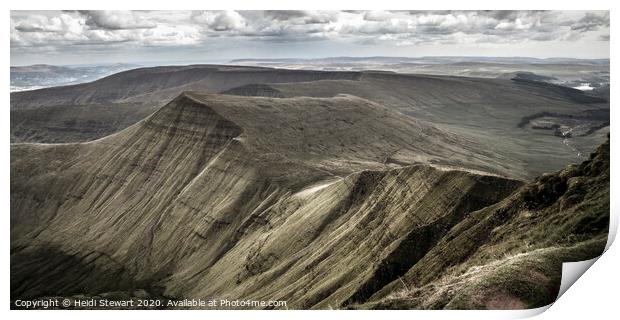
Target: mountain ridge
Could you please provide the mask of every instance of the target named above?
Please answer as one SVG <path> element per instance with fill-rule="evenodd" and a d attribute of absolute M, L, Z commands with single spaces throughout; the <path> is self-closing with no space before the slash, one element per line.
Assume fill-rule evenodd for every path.
<path fill-rule="evenodd" d="M 281 98 L 243 97 L 185 92 L 144 120 L 116 134 L 92 142 L 56 145 L 20 144 L 11 145 L 11 298 L 115 294 L 125 297 L 144 296 L 167 299 L 220 297 L 230 299 L 287 300 L 291 309 L 403 307 L 430 308 L 472 306 L 466 296 L 447 295 L 453 302 L 424 297 L 417 300 L 399 292 L 402 281 L 416 288 L 442 276 L 452 279 L 451 265 L 463 268 L 480 263 L 491 263 L 499 255 L 529 248 L 512 230 L 533 224 L 532 234 L 525 233 L 536 249 L 550 248 L 567 234 L 581 234 L 563 245 L 585 245 L 578 257 L 587 257 L 598 252 L 598 241 L 589 247 L 584 239 L 601 238 L 605 229 L 604 198 L 595 211 L 579 210 L 580 203 L 588 204 L 605 192 L 608 146 L 604 145 L 583 165 L 570 167 L 560 174 L 550 174 L 528 184 L 518 180 L 420 164 L 385 165 L 380 146 L 408 142 L 397 131 L 417 125 L 421 130 L 404 131 L 403 136 L 437 130 L 420 123 L 416 124 L 385 107 L 357 97 L 315 98 Z M 320 143 L 333 136 L 322 122 L 341 118 L 354 124 L 367 117 L 378 121 L 337 134 L 350 149 L 345 152 Z M 519 307 L 538 306 L 550 298 L 546 291 L 529 300 L 516 293 L 505 294 Z M 545 240 L 535 232 L 548 223 L 557 223 L 558 216 L 567 218 L 558 234 Z M 557 280 L 557 263 L 549 262 L 542 271 L 552 289 Z M 286 143 L 287 136 L 298 141 L 300 123 L 313 146 Z M 391 133 L 371 134 L 361 130 L 378 130 L 387 124 Z M 298 122 L 287 121 L 299 113 L 298 107 L 307 111 Z M 319 152 L 313 158 L 310 151 L 296 155 L 297 148 Z M 380 136 L 382 143 L 374 146 L 372 136 Z M 532 251 L 554 261 L 545 251 Z M 550 219 L 538 222 L 548 211 Z M 591 192 L 576 198 L 583 189 Z M 402 129 L 393 125 L 405 121 Z M 572 219 L 566 212 L 578 212 Z M 505 242 L 501 234 L 510 234 Z M 491 295 L 482 297 L 485 304 Z"/>
<path fill-rule="evenodd" d="M 63 276 L 53 281 L 33 284 L 21 276 L 34 271 L 25 266 L 32 262 L 41 243 L 45 243 L 43 257 L 60 250 L 60 257 L 68 256 L 88 263 L 85 267 L 60 260 L 50 265 L 82 273 L 97 266 L 104 271 L 88 284 L 95 290 L 108 290 L 108 283 L 97 289 L 97 282 L 107 278 L 108 269 L 128 283 L 118 287 L 126 289 L 131 283 L 160 287 L 159 281 L 170 282 L 170 292 L 185 292 L 179 286 L 186 281 L 185 273 L 200 274 L 200 270 L 177 270 L 173 278 L 164 280 L 178 262 L 196 249 L 203 253 L 193 258 L 210 260 L 186 266 L 220 265 L 227 254 L 248 254 L 238 247 L 253 246 L 241 235 L 252 230 L 261 238 L 265 229 L 283 223 L 296 223 L 281 214 L 305 203 L 298 216 L 325 206 L 334 207 L 326 217 L 317 212 L 306 219 L 317 219 L 317 235 L 330 225 L 332 219 L 357 207 L 362 199 L 353 196 L 383 179 L 390 182 L 399 175 L 398 170 L 388 176 L 382 171 L 342 171 L 334 160 L 329 161 L 335 173 L 325 172 L 325 168 L 295 158 L 293 152 L 284 158 L 271 152 L 283 146 L 271 144 L 269 136 L 243 139 L 243 135 L 256 129 L 237 122 L 247 116 L 247 106 L 236 111 L 224 103 L 252 102 L 256 99 L 184 93 L 148 118 L 116 134 L 93 142 L 60 145 L 12 144 L 12 171 L 11 188 L 13 205 L 11 215 L 13 257 L 17 260 L 14 271 L 12 294 L 39 296 L 54 292 L 66 294 L 72 293 L 56 285 L 75 282 Z M 477 175 L 460 171 L 439 170 L 418 165 L 410 167 L 400 174 L 432 175 L 438 178 L 456 174 L 460 179 L 444 178 L 431 183 L 449 184 L 462 182 L 464 189 L 476 181 Z M 348 105 L 365 104 L 360 110 L 374 111 L 373 104 L 357 98 L 339 97 L 337 105 L 339 110 Z M 314 98 L 274 99 L 257 99 L 280 103 L 302 100 L 306 109 L 313 101 L 322 109 L 331 100 Z M 213 245 L 205 248 L 196 247 L 193 240 L 210 238 Z M 357 165 L 368 169 L 385 167 L 380 163 L 361 162 Z M 344 160 L 347 164 L 356 157 L 367 157 L 366 153 L 353 152 Z M 486 178 L 505 183 L 508 191 L 514 181 L 490 176 Z M 76 243 L 73 234 L 85 231 L 82 242 Z M 197 222 L 187 225 L 181 222 L 191 217 Z M 93 252 L 97 252 L 95 262 L 91 262 Z M 278 231 L 288 233 L 288 226 Z M 220 115 L 221 110 L 229 111 L 227 115 Z M 316 190 L 326 181 L 328 186 Z M 257 105 L 250 108 L 263 109 Z"/>
<path fill-rule="evenodd" d="M 485 162 L 502 161 L 507 165 L 496 164 L 496 172 L 522 179 L 531 178 L 542 173 L 558 169 L 570 162 L 579 162 L 596 145 L 602 142 L 608 129 L 609 103 L 596 100 L 580 92 L 547 84 L 521 83 L 505 79 L 489 79 L 440 76 L 393 74 L 382 72 L 344 72 L 289 70 L 249 67 L 209 65 L 148 68 L 123 73 L 101 81 L 69 88 L 59 88 L 61 95 L 48 95 L 46 91 L 12 93 L 11 128 L 11 142 L 46 142 L 61 143 L 93 140 L 115 133 L 147 117 L 183 91 L 286 98 L 302 97 L 329 98 L 344 94 L 360 97 L 402 114 L 401 118 L 416 122 L 421 121 L 461 139 L 453 141 L 458 149 L 459 143 L 485 145 L 466 147 Z M 386 154 L 383 162 L 395 164 L 411 163 L 398 153 L 394 156 Z M 573 128 L 585 128 L 564 142 L 561 132 L 568 132 Z M 583 116 L 595 110 L 597 117 Z M 105 86 L 100 83 L 112 83 Z"/>

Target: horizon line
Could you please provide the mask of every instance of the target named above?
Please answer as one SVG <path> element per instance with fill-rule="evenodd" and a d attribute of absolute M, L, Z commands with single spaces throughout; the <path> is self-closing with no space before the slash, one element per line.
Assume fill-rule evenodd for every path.
<path fill-rule="evenodd" d="M 566 56 L 537 57 L 529 56 L 511 56 L 491 55 L 487 56 L 475 55 L 437 55 L 415 56 L 398 56 L 374 55 L 372 56 L 328 56 L 312 58 L 290 57 L 264 58 L 252 58 L 248 57 L 244 58 L 222 59 L 208 59 L 203 62 L 198 62 L 194 60 L 165 60 L 143 61 L 140 62 L 134 61 L 99 62 L 72 64 L 59 64 L 39 63 L 12 65 L 9 67 L 24 67 L 40 65 L 59 66 L 77 66 L 100 65 L 129 64 L 137 64 L 144 63 L 148 64 L 161 63 L 177 63 L 200 64 L 229 63 L 237 61 L 252 60 L 260 61 L 273 60 L 305 60 L 307 61 L 329 59 L 348 58 L 364 59 L 375 58 L 391 58 L 412 59 L 435 58 L 491 58 L 514 59 L 552 60 L 554 59 L 587 60 L 593 61 L 596 60 L 606 60 L 610 61 L 610 57 L 604 58 L 582 58 Z"/>

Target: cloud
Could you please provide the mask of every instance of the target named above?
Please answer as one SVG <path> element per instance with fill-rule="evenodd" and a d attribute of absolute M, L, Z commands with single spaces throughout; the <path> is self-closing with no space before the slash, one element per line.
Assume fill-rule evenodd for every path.
<path fill-rule="evenodd" d="M 378 11 L 374 10 L 376 11 L 369 11 L 365 12 L 363 18 L 368 21 L 384 21 L 390 19 L 393 15 L 391 12 L 387 11 Z"/>
<path fill-rule="evenodd" d="M 11 51 L 43 50 L 68 51 L 73 50 L 72 45 L 95 48 L 121 46 L 149 47 L 154 46 L 208 46 L 215 37 L 230 44 L 237 40 L 281 43 L 311 41 L 330 41 L 377 46 L 413 46 L 421 44 L 483 44 L 562 41 L 567 42 L 588 38 L 603 41 L 609 41 L 609 12 L 513 11 L 335 11 L 305 10 L 229 11 L 43 11 L 39 12 L 23 11 L 11 11 Z"/>
<path fill-rule="evenodd" d="M 133 11 L 78 11 L 81 15 L 85 17 L 85 24 L 93 28 L 100 29 L 118 30 L 129 29 L 150 29 L 158 26 L 147 18 L 139 16 L 138 14 Z"/>
<path fill-rule="evenodd" d="M 306 16 L 304 20 L 305 24 L 326 24 L 337 21 L 339 17 L 339 13 L 336 11 L 306 11 Z"/>
<path fill-rule="evenodd" d="M 301 10 L 268 10 L 264 11 L 264 13 L 265 18 L 270 18 L 274 20 L 281 21 L 285 21 L 297 18 L 301 18 L 306 16 L 305 12 Z"/>
<path fill-rule="evenodd" d="M 31 33 L 34 32 L 42 32 L 46 33 L 75 31 L 79 32 L 79 23 L 70 16 L 62 13 L 61 15 L 49 18 L 42 15 L 33 15 L 16 23 L 15 24 L 14 29 L 21 32 Z"/>
<path fill-rule="evenodd" d="M 580 19 L 570 26 L 571 30 L 575 30 L 583 32 L 594 31 L 598 30 L 603 27 L 610 27 L 610 19 L 609 12 L 603 14 L 587 13 Z"/>
<path fill-rule="evenodd" d="M 490 10 L 488 11 L 482 11 L 481 10 L 480 15 L 485 15 L 490 17 L 501 21 L 504 20 L 513 20 L 520 16 L 520 11 L 510 10 Z"/>
<path fill-rule="evenodd" d="M 227 10 L 229 11 L 196 11 L 192 13 L 191 20 L 206 27 L 207 29 L 218 32 L 223 31 L 240 30 L 246 26 L 245 18 L 235 11 Z"/>
<path fill-rule="evenodd" d="M 158 21 L 153 17 L 143 17 L 144 13 L 130 12 L 78 12 L 74 11 L 53 13 L 45 12 L 34 14 L 21 11 L 11 13 L 11 50 L 52 51 L 74 51 L 73 44 L 85 48 L 89 46 L 101 49 L 109 49 L 117 45 L 153 46 L 195 45 L 203 41 L 200 30 L 196 25 L 177 24 L 172 21 Z M 109 48 L 100 48 L 108 44 Z"/>

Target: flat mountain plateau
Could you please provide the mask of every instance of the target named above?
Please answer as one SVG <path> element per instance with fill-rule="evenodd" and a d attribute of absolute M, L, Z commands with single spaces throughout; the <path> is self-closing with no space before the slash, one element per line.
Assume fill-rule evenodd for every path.
<path fill-rule="evenodd" d="M 529 81 L 405 75 L 377 72 L 326 72 L 214 66 L 186 66 L 130 70 L 91 83 L 11 93 L 11 137 L 11 171 L 11 299 L 107 297 L 113 299 L 217 299 L 286 300 L 288 309 L 375 308 L 484 308 L 495 309 L 539 307 L 553 302 L 559 289 L 562 262 L 589 259 L 602 253 L 607 239 L 609 208 L 609 102 L 581 94 L 578 90 Z"/>

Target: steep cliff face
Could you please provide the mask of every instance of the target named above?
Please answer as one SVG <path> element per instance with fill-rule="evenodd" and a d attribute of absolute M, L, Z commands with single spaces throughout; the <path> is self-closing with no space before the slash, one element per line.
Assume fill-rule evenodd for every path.
<path fill-rule="evenodd" d="M 559 289 L 563 262 L 581 261 L 593 258 L 601 254 L 607 241 L 609 221 L 609 199 L 610 166 L 609 140 L 583 163 L 552 174 L 544 175 L 524 186 L 501 202 L 470 214 L 446 234 L 431 251 L 405 274 L 400 281 L 391 283 L 373 296 L 363 308 L 453 308 L 457 309 L 496 308 L 506 309 L 531 308 L 547 305 L 555 300 Z"/>
<path fill-rule="evenodd" d="M 479 171 L 494 171 L 493 159 L 481 157 L 476 144 L 372 102 L 352 96 L 328 98 L 266 98 L 184 93 L 144 120 L 116 134 L 88 143 L 51 145 L 19 144 L 11 146 L 11 298 L 51 296 L 92 295 L 118 290 L 130 295 L 140 288 L 157 297 L 287 300 L 289 308 L 339 308 L 351 306 L 389 306 L 402 280 L 413 287 L 427 285 L 453 273 L 446 267 L 474 264 L 505 248 L 523 248 L 521 233 L 534 245 L 544 247 L 541 236 L 526 224 L 547 221 L 546 211 L 560 201 L 557 217 L 563 217 L 565 210 L 574 210 L 590 196 L 576 198 L 592 176 L 604 174 L 606 165 L 595 161 L 554 178 L 544 178 L 514 194 L 523 182 Z M 586 213 L 579 222 L 569 221 L 554 241 L 578 234 L 584 238 L 603 237 L 604 215 L 594 220 Z M 411 304 L 407 307 L 451 307 L 447 304 Z M 599 178 L 600 191 L 604 192 L 604 178 Z M 511 222 L 510 228 L 495 229 Z M 529 209 L 521 213 L 521 203 Z"/>
<path fill-rule="evenodd" d="M 399 260 L 405 249 L 398 243 L 414 241 L 431 223 L 439 235 L 469 210 L 490 204 L 506 196 L 519 182 L 507 179 L 417 165 L 404 168 L 385 162 L 385 155 L 400 151 L 403 158 L 422 159 L 469 151 L 455 149 L 445 141 L 453 138 L 426 124 L 412 122 L 376 104 L 355 97 L 276 99 L 184 94 L 143 121 L 115 135 L 89 143 L 57 145 L 20 144 L 12 146 L 11 215 L 13 296 L 33 296 L 80 293 L 83 287 L 93 292 L 155 286 L 170 296 L 257 296 L 277 295 L 291 299 L 295 292 L 297 307 L 311 307 L 327 303 L 341 303 L 355 295 L 366 296 L 407 268 L 384 269 L 382 260 Z M 48 268 L 73 272 L 37 272 L 41 277 L 29 277 L 30 272 Z M 434 145 L 424 152 L 423 145 Z"/>
<path fill-rule="evenodd" d="M 218 296 L 228 298 L 278 299 L 287 300 L 291 308 L 318 308 L 339 307 L 353 297 L 369 295 L 400 275 L 415 262 L 415 256 L 432 247 L 434 238 L 425 238 L 431 228 L 439 236 L 471 209 L 482 207 L 503 197 L 519 184 L 515 181 L 454 171 L 443 171 L 423 166 L 386 171 L 365 171 L 353 174 L 341 180 L 307 188 L 295 193 L 286 192 L 275 199 L 267 198 L 267 203 L 251 210 L 252 214 L 239 223 L 238 211 L 219 211 L 215 219 L 230 223 L 217 232 L 212 229 L 203 232 L 205 244 L 222 242 L 221 235 L 232 229 L 236 235 L 227 241 L 227 251 L 221 255 L 206 254 L 199 249 L 187 259 L 194 262 L 180 264 L 167 282 L 167 293 L 174 296 Z M 477 193 L 481 188 L 487 193 Z M 423 237 L 424 243 L 416 242 Z M 181 214 L 186 210 L 176 210 Z"/>
<path fill-rule="evenodd" d="M 34 281 L 40 281 L 36 286 L 27 284 L 27 273 L 40 266 L 28 264 L 28 258 L 36 254 L 37 250 L 60 252 L 60 261 L 51 260 L 46 266 L 56 269 L 102 269 L 100 277 L 114 279 L 118 273 L 125 278 L 135 279 L 134 268 L 141 266 L 149 269 L 145 273 L 151 276 L 149 263 L 142 258 L 149 255 L 153 233 L 159 220 L 169 209 L 171 203 L 199 172 L 241 132 L 240 128 L 202 105 L 180 99 L 171 103 L 168 107 L 122 133 L 92 143 L 67 145 L 17 145 L 13 147 L 11 191 L 12 199 L 11 222 L 13 242 L 17 249 L 14 257 L 16 292 L 27 296 L 41 294 L 38 290 L 56 288 L 55 283 L 73 290 L 80 288 L 69 271 L 57 276 L 54 272 Z M 102 280 L 96 283 L 107 286 L 109 282 Z M 85 276 L 87 283 L 92 277 Z"/>

